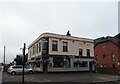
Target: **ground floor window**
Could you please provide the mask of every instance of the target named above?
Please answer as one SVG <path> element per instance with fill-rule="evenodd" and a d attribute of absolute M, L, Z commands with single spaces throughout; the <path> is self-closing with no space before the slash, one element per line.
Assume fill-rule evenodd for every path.
<path fill-rule="evenodd" d="M 115 68 L 115 64 L 112 64 L 112 67 Z"/>
<path fill-rule="evenodd" d="M 87 67 L 87 62 L 80 62 L 79 65 L 79 67 Z"/>
<path fill-rule="evenodd" d="M 87 61 L 83 61 L 81 62 L 74 62 L 73 65 L 75 67 L 87 67 L 88 65 Z"/>
<path fill-rule="evenodd" d="M 54 67 L 62 67 L 62 63 L 60 62 L 54 62 L 53 68 Z"/>
<path fill-rule="evenodd" d="M 49 63 L 49 67 L 52 67 L 52 63 Z"/>
<path fill-rule="evenodd" d="M 38 63 L 37 62 L 36 67 L 40 67 L 40 63 Z"/>
<path fill-rule="evenodd" d="M 59 56 L 55 56 L 54 58 L 53 56 L 53 67 L 62 67 L 63 57 Z"/>
<path fill-rule="evenodd" d="M 75 62 L 73 63 L 74 67 L 77 67 L 79 65 L 77 64 L 79 63 Z"/>

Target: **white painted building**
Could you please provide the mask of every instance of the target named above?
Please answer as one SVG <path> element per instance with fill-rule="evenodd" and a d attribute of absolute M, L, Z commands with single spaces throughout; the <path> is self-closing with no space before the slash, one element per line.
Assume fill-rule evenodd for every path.
<path fill-rule="evenodd" d="M 94 67 L 93 65 L 94 51 L 94 44 L 92 39 L 77 37 L 72 36 L 68 34 L 67 35 L 63 35 L 51 33 L 43 33 L 34 41 L 29 45 L 28 50 L 28 58 L 29 62 L 33 61 L 34 59 L 34 63 L 31 64 L 33 64 L 35 69 L 38 69 L 38 71 L 42 71 L 44 70 L 43 67 L 43 65 L 45 69 L 45 70 L 50 71 L 81 71 L 85 70 L 88 71 L 92 69 L 93 71 Z M 47 65 L 44 65 L 45 63 L 46 60 L 49 60 L 49 64 L 48 62 Z M 39 59 L 39 62 L 37 63 L 35 62 L 38 61 Z M 38 65 L 39 68 L 35 67 Z M 42 61 L 41 63 L 40 61 L 41 59 Z"/>

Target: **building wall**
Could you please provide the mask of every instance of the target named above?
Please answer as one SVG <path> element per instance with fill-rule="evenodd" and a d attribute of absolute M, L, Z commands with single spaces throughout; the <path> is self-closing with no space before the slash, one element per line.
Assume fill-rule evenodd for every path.
<path fill-rule="evenodd" d="M 94 56 L 94 52 L 93 47 L 94 46 L 93 43 L 86 42 L 80 41 L 69 40 L 56 38 L 49 38 L 49 54 L 53 55 L 51 54 L 56 55 L 74 55 L 78 56 L 79 54 L 79 50 L 80 48 L 83 49 L 83 56 L 87 56 L 86 53 L 86 49 L 90 49 L 90 56 L 94 57 L 92 56 Z M 54 40 L 58 41 L 58 51 L 52 51 L 52 40 Z M 68 52 L 63 52 L 63 41 L 68 42 Z"/>
<path fill-rule="evenodd" d="M 119 56 L 118 52 L 120 52 L 120 50 L 117 49 L 119 49 L 117 45 L 116 45 L 110 41 L 108 41 L 106 42 L 97 44 L 94 49 L 95 55 L 95 61 L 96 59 L 96 55 L 98 55 L 98 59 L 97 64 L 100 65 L 104 65 L 104 64 L 107 66 L 102 66 L 103 69 L 103 67 L 106 68 L 112 68 L 114 63 L 116 68 L 118 67 L 118 56 Z M 113 52 L 115 55 L 115 60 L 113 61 L 112 62 L 111 55 Z M 103 59 L 103 54 L 105 54 L 105 56 Z"/>
<path fill-rule="evenodd" d="M 61 35 L 57 34 L 48 33 L 44 33 L 42 34 L 34 41 L 32 41 L 34 42 L 30 44 L 28 48 L 28 60 L 33 57 L 35 57 L 41 55 L 41 52 L 35 53 L 33 56 L 33 46 L 36 46 L 40 41 L 42 45 L 42 37 L 49 37 L 49 54 L 52 55 L 77 55 L 78 57 L 79 53 L 79 48 L 82 48 L 83 50 L 83 56 L 86 56 L 86 49 L 90 49 L 90 56 L 92 56 L 93 58 L 94 54 L 94 49 L 93 40 L 91 39 L 86 38 L 82 38 L 70 36 Z M 57 40 L 58 42 L 58 51 L 52 51 L 52 40 Z M 68 52 L 63 52 L 63 41 L 68 42 Z"/>
<path fill-rule="evenodd" d="M 38 43 L 39 46 L 40 41 L 42 43 L 41 39 L 39 39 L 35 44 L 34 42 L 34 46 L 33 44 L 32 46 L 28 48 L 28 60 L 32 58 L 33 57 L 35 57 L 41 55 L 41 50 L 39 53 L 39 47 L 38 49 L 38 53 L 33 54 L 33 46 L 35 47 Z"/>

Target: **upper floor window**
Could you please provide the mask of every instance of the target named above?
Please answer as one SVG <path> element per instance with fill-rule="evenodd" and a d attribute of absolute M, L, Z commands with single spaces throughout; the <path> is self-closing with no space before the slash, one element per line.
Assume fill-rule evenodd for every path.
<path fill-rule="evenodd" d="M 31 50 L 30 52 L 30 59 L 31 57 Z"/>
<path fill-rule="evenodd" d="M 34 54 L 36 54 L 36 45 L 34 45 Z"/>
<path fill-rule="evenodd" d="M 36 46 L 36 53 L 38 53 L 38 43 Z"/>
<path fill-rule="evenodd" d="M 52 51 L 58 51 L 57 47 L 58 45 L 58 41 L 54 40 L 52 40 Z"/>
<path fill-rule="evenodd" d="M 103 58 L 107 57 L 105 56 L 107 55 L 103 54 Z"/>
<path fill-rule="evenodd" d="M 87 49 L 87 56 L 90 56 L 90 49 Z"/>
<path fill-rule="evenodd" d="M 79 56 L 83 56 L 83 49 L 79 49 Z"/>
<path fill-rule="evenodd" d="M 39 44 L 39 52 L 41 52 L 41 41 Z"/>
<path fill-rule="evenodd" d="M 33 56 L 35 53 L 35 48 L 33 46 Z"/>
<path fill-rule="evenodd" d="M 105 48 L 105 45 L 102 45 L 103 48 Z"/>
<path fill-rule="evenodd" d="M 68 42 L 63 42 L 63 52 L 68 52 Z"/>
<path fill-rule="evenodd" d="M 98 61 L 98 55 L 96 55 L 96 61 Z"/>
<path fill-rule="evenodd" d="M 113 53 L 112 52 L 111 57 L 112 61 L 116 60 L 115 59 L 115 54 Z"/>

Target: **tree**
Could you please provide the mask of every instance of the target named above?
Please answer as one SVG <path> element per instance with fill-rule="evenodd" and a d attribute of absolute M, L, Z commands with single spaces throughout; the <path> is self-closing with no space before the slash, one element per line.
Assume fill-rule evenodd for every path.
<path fill-rule="evenodd" d="M 16 58 L 14 60 L 16 63 L 16 65 L 22 65 L 23 63 L 22 59 L 22 55 L 16 55 Z"/>
<path fill-rule="evenodd" d="M 23 55 L 16 55 L 16 58 L 14 60 L 16 63 L 16 65 L 23 65 Z M 27 55 L 26 53 L 25 58 L 25 64 L 27 61 L 28 53 Z"/>

